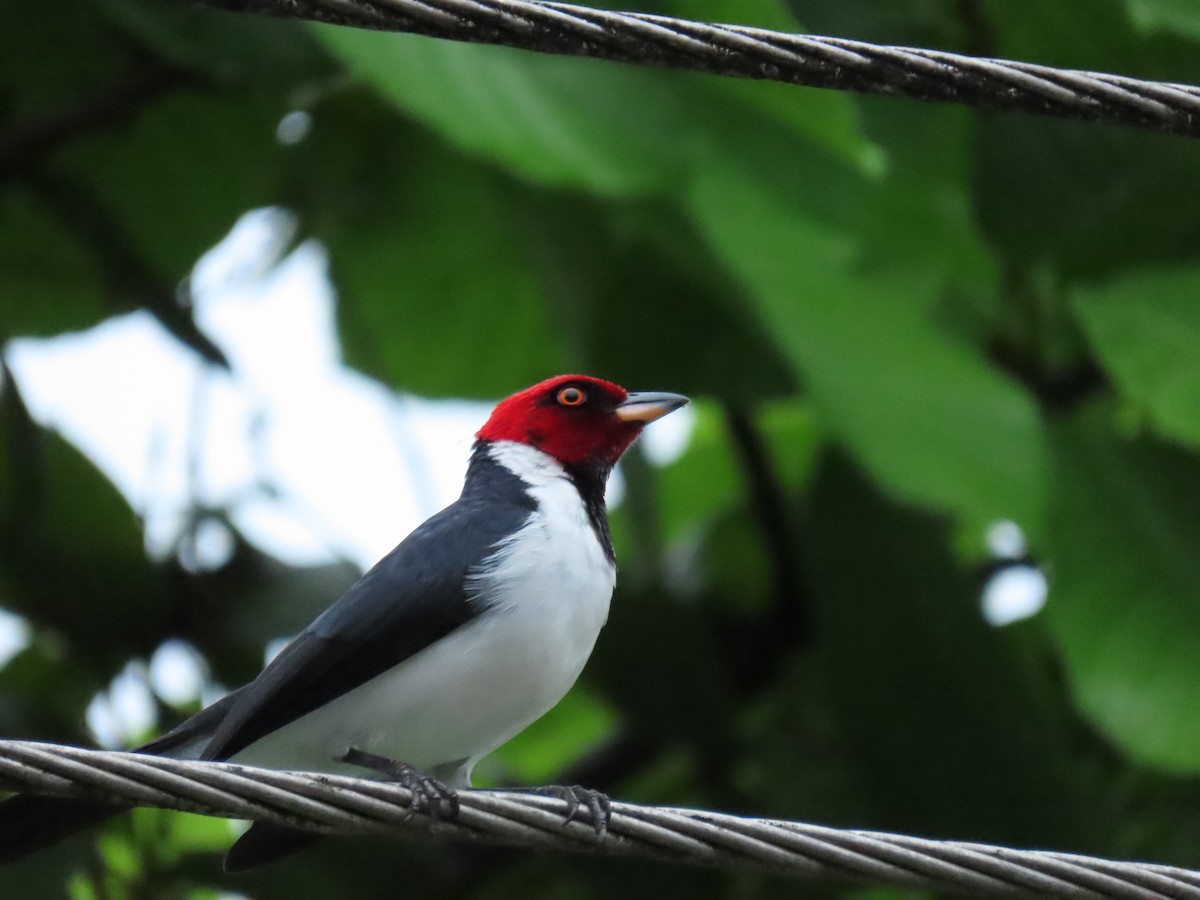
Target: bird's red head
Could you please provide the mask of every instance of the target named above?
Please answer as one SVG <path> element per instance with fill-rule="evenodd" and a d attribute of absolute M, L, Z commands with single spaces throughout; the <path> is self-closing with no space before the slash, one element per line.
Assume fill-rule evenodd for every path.
<path fill-rule="evenodd" d="M 617 384 L 586 375 L 562 375 L 542 382 L 513 395 L 499 403 L 486 423 L 475 436 L 484 441 L 515 441 L 535 447 L 552 456 L 565 466 L 597 465 L 611 467 L 639 435 L 644 425 L 686 404 L 689 400 L 681 395 L 662 393 L 630 393 Z"/>

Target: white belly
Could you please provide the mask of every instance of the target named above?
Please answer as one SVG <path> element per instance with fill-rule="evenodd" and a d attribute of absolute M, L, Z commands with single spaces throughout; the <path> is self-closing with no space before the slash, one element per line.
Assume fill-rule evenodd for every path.
<path fill-rule="evenodd" d="M 450 635 L 361 686 L 256 742 L 234 757 L 234 761 L 271 767 L 363 773 L 333 762 L 351 746 L 428 770 L 461 762 L 464 781 L 473 763 L 518 733 L 554 706 L 573 685 L 590 655 L 607 616 L 616 569 L 604 555 L 573 485 L 559 477 L 533 487 L 540 506 L 525 527 L 471 580 L 480 603 L 486 606 L 480 615 Z"/>

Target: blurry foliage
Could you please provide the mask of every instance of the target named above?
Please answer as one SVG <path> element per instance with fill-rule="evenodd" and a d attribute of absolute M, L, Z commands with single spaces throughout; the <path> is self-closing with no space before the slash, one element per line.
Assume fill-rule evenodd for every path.
<path fill-rule="evenodd" d="M 623 577 L 611 618 L 579 692 L 480 769 L 491 781 L 581 780 L 622 797 L 1200 865 L 1200 217 L 1196 193 L 1200 143 L 1097 126 L 820 92 L 212 12 L 142 0 L 84 0 L 47 15 L 34 4 L 5 4 L 0 26 L 0 339 L 86 328 L 117 312 L 145 306 L 193 350 L 221 363 L 180 302 L 191 264 L 249 207 L 280 204 L 329 249 L 347 360 L 400 391 L 493 398 L 557 370 L 586 369 L 635 385 L 695 393 L 700 415 L 691 447 L 666 471 L 630 460 L 628 501 L 613 517 Z M 0 673 L 0 734 L 84 742 L 82 709 L 111 676 L 170 636 L 192 640 L 227 685 L 254 675 L 265 639 L 300 626 L 352 577 L 345 567 L 295 571 L 239 543 L 229 566 L 205 575 L 146 560 L 137 519 L 112 487 L 60 437 L 34 426 L 7 378 L 0 396 L 0 604 L 32 620 L 35 640 Z M 145 812 L 4 872 L 4 897 L 212 897 L 229 888 L 254 898 L 389 897 L 404 883 L 431 897 L 770 897 L 786 887 L 765 877 L 437 845 L 344 840 L 235 883 L 218 873 L 226 823 Z M 1190 0 L 989 0 L 645 2 L 651 11 L 1019 58 L 1187 82 L 1200 81 L 1200 17 Z M 1052 584 L 1045 614 L 1001 630 L 979 616 L 983 526 L 1005 516 L 1022 525 Z M 312 115 L 312 134 L 293 147 L 275 140 L 277 122 L 293 109 Z"/>

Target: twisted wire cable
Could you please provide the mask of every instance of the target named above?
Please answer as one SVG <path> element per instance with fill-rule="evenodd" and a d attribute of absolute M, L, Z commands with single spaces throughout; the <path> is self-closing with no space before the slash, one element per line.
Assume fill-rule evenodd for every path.
<path fill-rule="evenodd" d="M 1000 897 L 1118 898 L 1122 900 L 1200 900 L 1200 873 L 1162 865 L 1114 861 L 1056 852 L 1024 850 L 737 816 L 721 813 L 614 802 L 607 836 L 600 837 L 589 822 L 564 823 L 564 801 L 534 794 L 480 790 L 459 791 L 460 812 L 449 822 L 410 808 L 411 792 L 397 784 L 338 776 L 280 771 L 21 741 L 0 741 L 0 788 L 189 811 L 215 816 L 248 819 L 330 834 L 377 832 L 396 836 L 428 834 L 538 849 L 646 857 L 679 863 L 756 868 L 803 878 Z"/>
<path fill-rule="evenodd" d="M 777 32 L 744 26 L 711 24 L 641 13 L 616 12 L 541 0 L 216 0 L 198 0 L 212 6 L 380 30 L 410 32 L 451 40 L 502 45 L 551 54 L 583 56 L 856 92 L 882 94 L 1122 124 L 1185 136 L 1200 137 L 1200 90 L 1198 86 L 1149 81 L 1103 73 L 1061 69 L 1010 60 L 982 58 L 927 49 L 879 45 L 854 40 Z"/>

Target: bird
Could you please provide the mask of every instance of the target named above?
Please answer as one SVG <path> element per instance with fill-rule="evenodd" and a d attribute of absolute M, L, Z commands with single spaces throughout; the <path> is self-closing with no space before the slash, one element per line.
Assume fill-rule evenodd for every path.
<path fill-rule="evenodd" d="M 135 752 L 285 769 L 389 778 L 411 789 L 414 804 L 444 817 L 457 814 L 457 790 L 470 786 L 473 766 L 555 706 L 580 676 L 607 618 L 616 579 L 616 562 L 607 519 L 605 492 L 609 474 L 647 424 L 689 403 L 683 394 L 627 391 L 613 382 L 587 375 L 560 375 L 526 388 L 501 401 L 475 436 L 460 498 L 415 529 L 304 629 L 252 680 Z M 0 863 L 13 861 L 125 810 L 121 807 L 92 801 L 21 794 L 0 803 Z M 224 858 L 226 871 L 244 871 L 302 849 L 319 836 L 258 822 L 235 842 Z M 606 828 L 609 804 L 605 795 L 578 787 L 530 788 L 566 799 L 568 822 L 585 807 L 599 833 Z"/>

